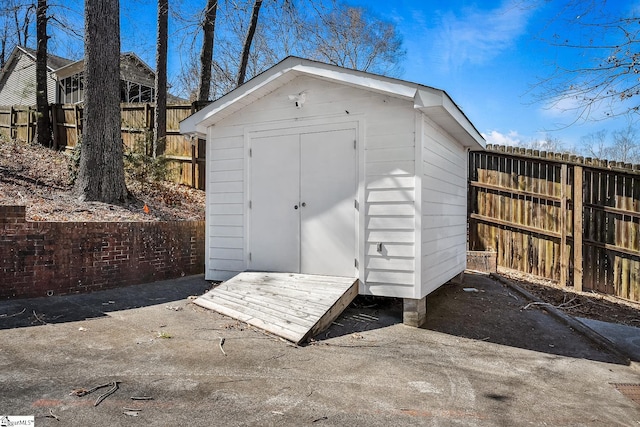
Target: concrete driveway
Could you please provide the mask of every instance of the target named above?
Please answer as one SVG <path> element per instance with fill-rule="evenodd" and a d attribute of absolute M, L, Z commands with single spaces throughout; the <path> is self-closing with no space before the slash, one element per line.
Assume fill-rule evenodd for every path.
<path fill-rule="evenodd" d="M 187 297 L 201 294 L 211 286 L 200 276 L 84 295 L 0 302 L 0 415 L 35 415 L 35 426 L 259 426 L 280 425 L 303 426 L 389 426 L 412 425 L 443 426 L 640 426 L 640 406 L 615 388 L 615 384 L 640 384 L 640 371 L 538 309 L 521 310 L 527 302 L 500 283 L 485 276 L 468 275 L 464 285 L 446 285 L 428 299 L 428 327 L 419 330 L 402 325 L 400 301 L 358 298 L 328 331 L 306 346 L 296 347 L 228 318 L 193 305 Z M 90 388 L 119 380 L 119 389 L 95 407 L 94 403 L 108 386 L 80 398 L 69 394 L 74 390 Z M 479 292 L 465 292 L 462 288 L 471 286 Z M 147 397 L 153 400 L 132 400 L 131 397 Z"/>

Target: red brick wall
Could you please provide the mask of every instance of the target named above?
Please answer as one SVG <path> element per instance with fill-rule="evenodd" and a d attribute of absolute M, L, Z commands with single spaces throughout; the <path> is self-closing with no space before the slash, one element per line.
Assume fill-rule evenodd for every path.
<path fill-rule="evenodd" d="M 35 297 L 86 292 L 204 273 L 204 221 L 154 222 L 26 222 L 24 206 L 0 206 L 0 299 Z"/>

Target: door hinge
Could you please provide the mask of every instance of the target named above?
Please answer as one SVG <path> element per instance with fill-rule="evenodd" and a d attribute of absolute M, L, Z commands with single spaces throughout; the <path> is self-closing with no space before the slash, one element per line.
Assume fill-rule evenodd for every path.
<path fill-rule="evenodd" d="M 354 140 L 353 142 L 353 146 L 354 150 L 357 149 L 357 140 Z"/>
<path fill-rule="evenodd" d="M 250 210 L 252 207 L 252 202 L 251 200 L 248 202 L 248 206 Z"/>
<path fill-rule="evenodd" d="M 248 254 L 248 258 L 250 262 L 252 259 L 252 254 L 251 252 Z"/>
<path fill-rule="evenodd" d="M 252 150 L 250 147 L 249 152 L 249 157 L 252 157 Z"/>
<path fill-rule="evenodd" d="M 356 259 L 354 259 L 354 264 L 355 268 L 358 268 L 358 260 Z"/>
<path fill-rule="evenodd" d="M 354 199 L 354 208 L 357 210 L 359 210 L 359 204 L 357 199 Z"/>

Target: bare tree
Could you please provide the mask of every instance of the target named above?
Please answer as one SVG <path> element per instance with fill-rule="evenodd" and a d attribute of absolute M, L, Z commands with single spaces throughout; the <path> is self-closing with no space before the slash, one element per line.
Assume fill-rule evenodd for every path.
<path fill-rule="evenodd" d="M 611 149 L 612 159 L 620 162 L 629 163 L 640 163 L 640 144 L 637 129 L 630 123 L 624 128 L 613 132 L 612 137 L 613 141 Z"/>
<path fill-rule="evenodd" d="M 37 117 L 36 124 L 36 142 L 41 145 L 49 147 L 53 145 L 51 130 L 51 122 L 49 114 L 48 91 L 47 84 L 48 74 L 47 70 L 48 48 L 48 44 L 47 23 L 48 19 L 47 14 L 48 11 L 47 0 L 37 0 L 36 19 L 36 35 L 37 39 L 36 60 L 36 113 Z"/>
<path fill-rule="evenodd" d="M 587 156 L 600 159 L 617 161 L 627 163 L 640 163 L 640 136 L 637 129 L 633 125 L 631 120 L 626 127 L 612 132 L 609 140 L 607 131 L 603 130 L 589 134 L 580 139 L 584 148 L 583 152 Z"/>
<path fill-rule="evenodd" d="M 184 94 L 191 97 L 197 77 L 201 82 L 196 99 L 205 100 L 223 95 L 236 87 L 240 80 L 246 81 L 288 56 L 293 55 L 332 63 L 350 68 L 394 76 L 400 75 L 400 65 L 405 55 L 401 38 L 393 23 L 378 18 L 365 8 L 354 8 L 335 0 L 275 0 L 258 2 L 254 0 L 228 0 L 216 2 L 217 16 L 215 23 L 215 56 L 213 57 L 213 47 L 199 59 L 214 57 L 210 67 L 190 57 L 183 61 L 183 72 L 179 79 Z M 195 40 L 192 29 L 193 18 L 186 15 L 176 19 L 183 22 L 183 38 Z M 210 69 L 212 74 L 208 84 L 206 74 Z M 251 33 L 250 45 L 246 43 Z M 202 23 L 210 22 L 199 18 Z M 188 52 L 194 48 L 184 48 Z M 244 74 L 244 79 L 237 78 Z M 252 22 L 256 22 L 254 30 Z"/>
<path fill-rule="evenodd" d="M 541 37 L 558 51 L 554 71 L 537 85 L 540 100 L 551 103 L 554 108 L 573 112 L 576 120 L 601 120 L 630 113 L 639 114 L 640 81 L 637 77 L 640 73 L 640 25 L 638 27 L 640 8 L 625 7 L 626 16 L 613 14 L 608 2 L 600 0 L 568 0 L 555 18 L 548 24 Z M 574 59 L 563 61 L 563 58 L 572 58 L 576 53 L 583 58 L 578 64 Z"/>
<path fill-rule="evenodd" d="M 156 158 L 159 154 L 164 152 L 166 136 L 166 117 L 167 95 L 167 60 L 168 38 L 168 14 L 169 4 L 168 0 L 158 0 L 157 21 L 156 62 L 155 93 L 156 93 L 156 102 L 154 128 L 153 157 Z"/>
<path fill-rule="evenodd" d="M 127 197 L 127 191 L 125 183 L 123 159 L 123 146 L 121 138 L 120 97 L 120 45 L 119 0 L 85 0 L 85 62 L 84 66 L 85 96 L 84 108 L 85 122 L 78 175 L 75 183 L 74 192 L 83 200 L 90 200 L 111 203 L 123 202 Z"/>
<path fill-rule="evenodd" d="M 515 144 L 520 147 L 530 149 L 558 153 L 567 152 L 571 152 L 575 150 L 568 148 L 564 142 L 558 138 L 553 136 L 547 133 L 542 139 L 537 138 L 533 138 L 527 141 L 519 141 Z"/>
<path fill-rule="evenodd" d="M 0 21 L 2 24 L 2 34 L 0 34 L 0 69 L 2 69 L 7 59 L 9 46 L 9 28 L 7 24 L 7 17 L 4 11 L 0 10 Z"/>
<path fill-rule="evenodd" d="M 15 27 L 15 34 L 17 38 L 17 44 L 21 46 L 27 46 L 28 44 L 30 33 L 30 25 L 34 10 L 37 6 L 32 2 L 21 3 L 16 0 L 9 0 L 9 6 L 12 11 L 13 19 Z"/>
<path fill-rule="evenodd" d="M 383 21 L 370 14 L 367 9 L 360 7 L 353 7 L 334 0 L 330 10 L 326 10 L 316 7 L 317 17 L 307 26 L 306 30 L 310 36 L 310 40 L 314 49 L 311 53 L 311 58 L 343 67 L 389 75 L 397 75 L 401 71 L 399 65 L 406 52 L 402 49 L 402 39 L 392 23 Z"/>
<path fill-rule="evenodd" d="M 243 44 L 243 49 L 241 57 L 241 61 L 238 73 L 237 86 L 239 86 L 243 84 L 245 80 L 248 61 L 252 43 L 255 33 L 258 21 L 259 14 L 262 4 L 262 0 L 255 0 L 251 20 L 244 43 Z"/>
<path fill-rule="evenodd" d="M 36 4 L 31 0 L 3 0 L 0 4 L 0 68 L 4 66 L 9 54 L 16 45 L 21 46 L 27 46 L 30 40 L 30 34 L 32 27 L 32 21 L 36 14 Z"/>
<path fill-rule="evenodd" d="M 607 144 L 607 139 L 608 133 L 605 129 L 592 133 L 586 135 L 581 138 L 581 142 L 585 155 L 595 158 L 602 159 L 607 159 L 609 155 Z"/>
<path fill-rule="evenodd" d="M 211 89 L 211 74 L 213 59 L 213 54 L 216 18 L 218 5 L 218 0 L 207 0 L 207 4 L 204 13 L 204 17 L 202 22 L 203 40 L 200 58 L 200 77 L 198 97 L 198 101 L 203 102 L 209 100 Z"/>

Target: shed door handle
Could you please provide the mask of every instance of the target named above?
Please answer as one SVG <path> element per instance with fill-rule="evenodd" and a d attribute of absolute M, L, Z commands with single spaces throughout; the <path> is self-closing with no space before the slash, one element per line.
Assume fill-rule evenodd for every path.
<path fill-rule="evenodd" d="M 303 207 L 306 207 L 306 202 L 304 202 L 300 205 Z"/>
<path fill-rule="evenodd" d="M 294 209 L 298 210 L 296 209 L 298 209 L 298 205 L 294 205 Z"/>

